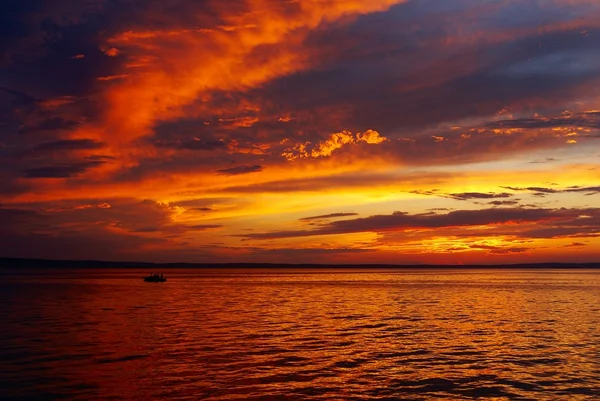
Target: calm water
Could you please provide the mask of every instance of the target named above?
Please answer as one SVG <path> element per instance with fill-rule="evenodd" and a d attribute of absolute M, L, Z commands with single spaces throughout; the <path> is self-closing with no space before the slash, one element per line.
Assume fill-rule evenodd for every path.
<path fill-rule="evenodd" d="M 600 400 L 600 271 L 485 271 L 467 270 L 355 272 L 299 271 L 212 271 L 190 270 L 166 271 L 169 281 L 164 284 L 144 283 L 140 277 L 148 272 L 136 270 L 80 271 L 1 273 L 0 296 L 0 399 L 84 399 L 297 400 L 436 400 L 441 399 Z"/>

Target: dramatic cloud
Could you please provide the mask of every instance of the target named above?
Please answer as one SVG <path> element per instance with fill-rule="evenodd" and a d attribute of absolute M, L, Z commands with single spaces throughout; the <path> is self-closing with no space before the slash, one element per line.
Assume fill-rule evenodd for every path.
<path fill-rule="evenodd" d="M 0 119 L 0 254 L 69 258 L 98 258 L 147 260 L 370 263 L 484 263 L 534 261 L 600 260 L 600 233 L 595 200 L 600 191 L 600 95 L 600 2 L 593 0 L 502 1 L 350 0 L 131 1 L 127 0 L 0 2 Z"/>

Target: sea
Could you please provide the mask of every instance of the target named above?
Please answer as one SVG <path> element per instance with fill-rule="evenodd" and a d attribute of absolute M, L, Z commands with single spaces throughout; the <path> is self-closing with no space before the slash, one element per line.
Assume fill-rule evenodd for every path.
<path fill-rule="evenodd" d="M 0 400 L 380 400 L 600 400 L 600 270 L 556 269 L 411 269 L 367 270 L 346 268 L 332 269 L 163 269 L 167 283 L 144 283 L 142 276 L 155 272 L 136 269 L 82 269 L 0 270 Z"/>

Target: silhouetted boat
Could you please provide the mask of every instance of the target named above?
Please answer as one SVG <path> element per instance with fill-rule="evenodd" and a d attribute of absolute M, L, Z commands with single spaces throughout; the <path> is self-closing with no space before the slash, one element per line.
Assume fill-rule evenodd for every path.
<path fill-rule="evenodd" d="M 147 282 L 149 282 L 162 283 L 167 281 L 167 279 L 161 275 L 152 275 L 144 277 L 144 281 Z"/>

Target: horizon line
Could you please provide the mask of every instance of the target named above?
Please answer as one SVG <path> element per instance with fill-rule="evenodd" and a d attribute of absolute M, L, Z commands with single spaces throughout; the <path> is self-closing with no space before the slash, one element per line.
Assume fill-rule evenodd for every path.
<path fill-rule="evenodd" d="M 534 267 L 539 268 L 558 268 L 563 267 L 586 268 L 600 268 L 600 262 L 544 262 L 497 264 L 408 264 L 373 263 L 344 264 L 340 263 L 296 263 L 274 262 L 157 262 L 131 261 L 121 261 L 86 259 L 56 259 L 0 257 L 0 268 L 8 268 L 12 264 L 22 268 L 24 264 L 37 263 L 48 265 L 63 264 L 72 265 L 69 267 L 86 267 L 81 264 L 96 264 L 88 267 L 110 267 L 133 268 L 153 267 L 172 268 L 194 268 L 221 267 L 232 268 L 236 267 L 253 268 L 297 267 L 303 268 L 428 268 L 520 268 Z"/>

